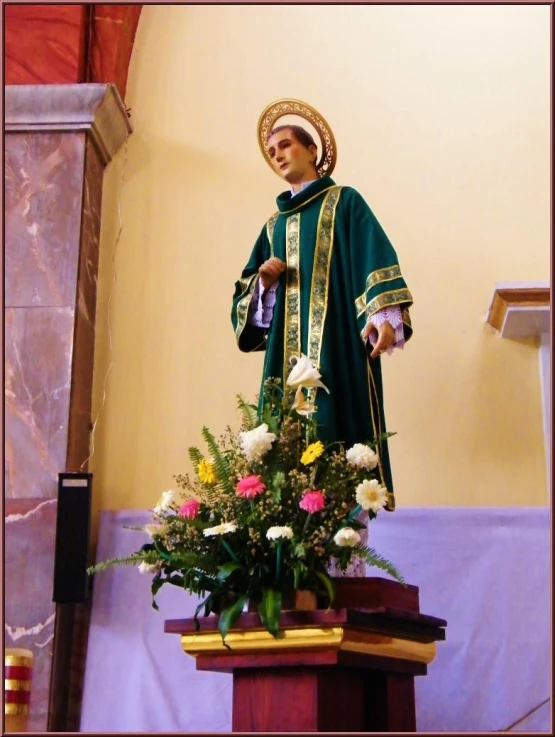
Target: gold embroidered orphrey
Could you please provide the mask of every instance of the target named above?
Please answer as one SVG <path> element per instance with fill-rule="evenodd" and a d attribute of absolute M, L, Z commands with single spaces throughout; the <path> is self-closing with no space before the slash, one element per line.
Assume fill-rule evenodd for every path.
<path fill-rule="evenodd" d="M 317 130 L 321 143 L 322 151 L 320 159 L 316 165 L 318 177 L 331 176 L 337 162 L 337 148 L 333 131 L 322 115 L 308 104 L 296 99 L 287 98 L 272 102 L 263 111 L 258 122 L 258 141 L 260 149 L 267 164 L 273 169 L 268 153 L 267 138 L 279 118 L 287 116 L 297 116 L 307 121 Z"/>
<path fill-rule="evenodd" d="M 341 190 L 341 186 L 334 186 L 327 193 L 321 206 L 318 225 L 312 277 L 308 326 L 308 356 L 315 366 L 319 367 L 324 325 L 327 309 L 330 265 L 333 247 L 333 235 L 335 216 Z M 287 218 L 286 233 L 286 248 L 288 265 L 285 301 L 285 332 L 283 373 L 284 379 L 290 369 L 292 357 L 301 355 L 300 318 L 300 285 L 299 281 L 300 241 L 300 226 L 301 212 Z"/>

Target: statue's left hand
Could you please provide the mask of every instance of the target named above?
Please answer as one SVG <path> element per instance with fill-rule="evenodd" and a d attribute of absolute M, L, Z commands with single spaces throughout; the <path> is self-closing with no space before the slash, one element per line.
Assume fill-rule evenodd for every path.
<path fill-rule="evenodd" d="M 395 330 L 388 321 L 384 321 L 380 326 L 374 326 L 369 322 L 365 327 L 363 333 L 364 339 L 367 339 L 372 329 L 376 330 L 378 334 L 378 338 L 370 355 L 371 358 L 375 358 L 379 355 L 383 353 L 395 343 Z"/>

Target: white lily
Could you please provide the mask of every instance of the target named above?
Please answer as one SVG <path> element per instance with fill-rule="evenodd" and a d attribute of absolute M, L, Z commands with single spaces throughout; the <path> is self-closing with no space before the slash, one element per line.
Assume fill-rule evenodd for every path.
<path fill-rule="evenodd" d="M 299 387 L 297 390 L 294 401 L 291 408 L 299 414 L 307 417 L 317 411 L 317 407 L 306 399 L 303 393 L 303 387 Z"/>
<path fill-rule="evenodd" d="M 317 368 L 313 365 L 309 358 L 302 353 L 289 375 L 286 382 L 287 386 L 295 389 L 302 386 L 308 388 L 314 388 L 318 387 L 323 388 L 329 395 L 329 389 L 320 381 L 321 375 Z"/>

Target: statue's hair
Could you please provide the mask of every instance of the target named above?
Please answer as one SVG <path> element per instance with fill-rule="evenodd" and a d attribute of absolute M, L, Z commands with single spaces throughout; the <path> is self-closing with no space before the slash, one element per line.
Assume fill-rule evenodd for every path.
<path fill-rule="evenodd" d="M 292 125 L 281 125 L 273 128 L 267 136 L 266 141 L 277 132 L 288 129 L 292 131 L 294 135 L 301 144 L 307 148 L 312 145 L 317 146 L 311 134 L 300 126 L 291 124 Z"/>

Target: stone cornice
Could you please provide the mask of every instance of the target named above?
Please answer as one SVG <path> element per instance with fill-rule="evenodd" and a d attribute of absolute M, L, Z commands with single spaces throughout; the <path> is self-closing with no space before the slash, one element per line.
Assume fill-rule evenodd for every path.
<path fill-rule="evenodd" d="M 53 85 L 11 85 L 5 87 L 5 132 L 30 131 L 38 132 L 53 131 L 72 131 L 81 130 L 89 132 L 99 151 L 104 165 L 108 164 L 133 130 L 124 105 L 114 84 L 81 84 Z"/>
<path fill-rule="evenodd" d="M 513 283 L 500 283 L 496 285 L 486 320 L 490 325 L 500 332 L 501 336 L 507 338 L 520 338 L 537 336 L 549 331 L 550 309 L 550 287 L 548 283 L 539 282 L 515 282 Z"/>

